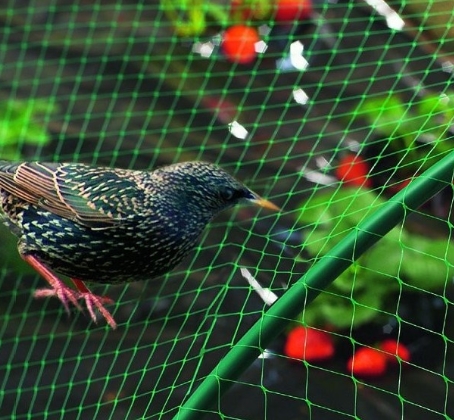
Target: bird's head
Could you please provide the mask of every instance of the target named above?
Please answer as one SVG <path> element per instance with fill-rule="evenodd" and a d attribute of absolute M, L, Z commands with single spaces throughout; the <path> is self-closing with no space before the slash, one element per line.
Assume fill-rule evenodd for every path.
<path fill-rule="evenodd" d="M 211 163 L 195 161 L 190 162 L 184 162 L 161 168 L 160 172 L 171 180 L 174 185 L 178 185 L 178 194 L 181 194 L 180 199 L 184 200 L 188 207 L 192 207 L 201 211 L 206 215 L 213 216 L 219 212 L 235 205 L 241 202 L 250 203 L 276 211 L 280 210 L 276 205 L 255 193 L 220 167 Z M 162 171 L 166 171 L 165 175 Z"/>

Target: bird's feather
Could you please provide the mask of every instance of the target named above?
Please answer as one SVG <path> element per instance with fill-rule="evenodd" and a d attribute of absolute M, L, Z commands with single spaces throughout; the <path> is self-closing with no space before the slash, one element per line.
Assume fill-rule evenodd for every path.
<path fill-rule="evenodd" d="M 127 174 L 135 171 L 118 170 L 114 171 L 107 168 L 93 168 L 87 165 L 32 162 L 26 162 L 19 164 L 0 165 L 0 188 L 28 203 L 44 209 L 62 217 L 75 221 L 92 228 L 102 229 L 112 227 L 131 217 L 131 202 L 143 199 L 144 192 Z M 106 190 L 110 194 L 105 194 Z"/>

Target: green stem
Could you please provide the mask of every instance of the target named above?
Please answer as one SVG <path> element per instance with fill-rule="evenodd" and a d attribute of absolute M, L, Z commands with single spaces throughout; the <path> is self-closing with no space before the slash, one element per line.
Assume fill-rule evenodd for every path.
<path fill-rule="evenodd" d="M 215 402 L 219 402 L 222 395 L 235 381 L 257 358 L 276 336 L 285 329 L 289 321 L 293 319 L 303 310 L 304 306 L 310 302 L 367 250 L 399 223 L 400 223 L 409 212 L 417 208 L 446 186 L 452 184 L 454 167 L 454 151 L 453 151 L 411 182 L 408 186 L 388 201 L 321 259 L 300 279 L 291 287 L 233 347 L 205 379 L 181 408 L 173 420 L 199 420 Z"/>

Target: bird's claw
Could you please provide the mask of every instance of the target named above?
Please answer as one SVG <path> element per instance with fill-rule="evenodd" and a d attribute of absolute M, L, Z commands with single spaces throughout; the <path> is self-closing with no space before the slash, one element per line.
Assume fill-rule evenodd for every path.
<path fill-rule="evenodd" d="M 65 308 L 68 315 L 70 311 L 69 308 L 69 302 L 71 302 L 78 310 L 82 310 L 82 308 L 78 302 L 79 292 L 67 287 L 62 286 L 62 287 L 50 289 L 48 288 L 39 289 L 34 292 L 34 298 L 45 298 L 55 296 L 61 301 Z"/>
<path fill-rule="evenodd" d="M 116 329 L 117 325 L 114 319 L 108 310 L 104 306 L 104 304 L 111 304 L 114 302 L 111 298 L 104 296 L 99 296 L 95 295 L 90 292 L 79 292 L 63 284 L 57 288 L 50 289 L 48 288 L 35 290 L 34 298 L 43 298 L 53 296 L 57 297 L 63 304 L 67 312 L 69 313 L 69 301 L 79 310 L 83 310 L 78 300 L 82 299 L 85 300 L 88 311 L 92 320 L 97 324 L 97 317 L 95 313 L 95 307 L 99 311 L 109 325 L 114 329 Z"/>
<path fill-rule="evenodd" d="M 117 325 L 114 319 L 108 310 L 104 306 L 104 304 L 110 304 L 114 302 L 112 299 L 105 296 L 98 296 L 93 294 L 89 292 L 79 292 L 79 298 L 85 300 L 88 311 L 92 319 L 96 324 L 97 318 L 95 313 L 94 308 L 97 308 L 106 321 L 111 327 L 112 329 L 116 329 Z"/>

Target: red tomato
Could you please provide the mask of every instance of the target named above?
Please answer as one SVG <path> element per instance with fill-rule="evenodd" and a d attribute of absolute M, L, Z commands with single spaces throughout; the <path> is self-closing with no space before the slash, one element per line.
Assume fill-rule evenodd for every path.
<path fill-rule="evenodd" d="M 390 363 L 398 363 L 397 357 L 403 361 L 408 362 L 410 361 L 410 352 L 407 347 L 403 344 L 393 339 L 387 339 L 382 342 L 379 347 L 385 352 L 385 355 Z"/>
<path fill-rule="evenodd" d="M 366 376 L 370 377 L 383 375 L 386 370 L 387 360 L 387 356 L 382 352 L 376 349 L 363 347 L 356 351 L 354 355 L 348 360 L 347 369 L 355 376 Z"/>
<path fill-rule="evenodd" d="M 281 22 L 288 22 L 304 20 L 310 18 L 312 11 L 312 4 L 311 0 L 277 0 L 275 7 L 275 12 L 274 17 L 276 21 Z"/>
<path fill-rule="evenodd" d="M 284 349 L 284 354 L 289 357 L 310 362 L 319 361 L 331 358 L 334 354 L 334 345 L 331 337 L 328 333 L 311 328 L 301 326 L 297 326 L 289 332 Z"/>
<path fill-rule="evenodd" d="M 252 62 L 256 56 L 255 44 L 260 41 L 260 39 L 257 30 L 252 27 L 244 25 L 234 25 L 225 30 L 221 46 L 225 55 L 230 61 L 244 64 Z"/>
<path fill-rule="evenodd" d="M 372 182 L 368 176 L 369 172 L 369 166 L 365 160 L 360 156 L 352 154 L 343 156 L 338 165 L 335 169 L 335 173 L 337 178 L 347 184 L 356 186 L 361 187 L 361 186 L 370 187 L 372 186 Z"/>

